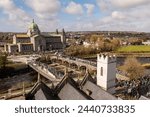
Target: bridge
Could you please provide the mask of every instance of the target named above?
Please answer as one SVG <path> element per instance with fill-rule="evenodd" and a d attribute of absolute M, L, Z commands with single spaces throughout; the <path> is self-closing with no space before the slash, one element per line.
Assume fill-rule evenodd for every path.
<path fill-rule="evenodd" d="M 51 61 L 53 62 L 57 62 L 63 64 L 68 64 L 65 66 L 72 67 L 70 66 L 74 66 L 79 70 L 81 70 L 81 68 L 92 70 L 96 72 L 97 68 L 97 63 L 92 61 L 82 59 L 73 57 L 67 57 L 52 55 L 50 58 Z M 64 75 L 64 74 L 61 73 L 54 68 L 56 67 L 50 66 L 49 66 L 46 64 L 39 62 L 31 61 L 33 62 L 29 62 L 28 65 L 40 74 L 46 78 L 53 82 L 54 81 L 61 81 L 61 80 Z M 117 79 L 128 80 L 128 77 L 127 77 L 119 72 L 118 71 L 116 68 L 116 77 Z"/>
<path fill-rule="evenodd" d="M 27 64 L 33 69 L 37 72 L 38 72 L 38 76 L 39 75 L 45 76 L 44 77 L 52 82 L 60 82 L 62 79 L 65 73 L 63 73 L 57 70 L 55 67 L 47 65 L 47 64 L 39 62 L 32 60 L 30 62 L 29 60 Z M 96 62 L 94 62 L 90 61 L 77 58 L 68 57 L 52 56 L 49 58 L 53 61 L 54 60 L 60 61 L 59 62 L 61 61 L 62 63 L 66 63 L 70 66 L 68 67 L 73 66 L 75 65 L 78 69 L 79 71 L 81 68 L 88 69 L 86 68 L 93 70 L 97 71 L 96 70 Z"/>
<path fill-rule="evenodd" d="M 60 61 L 58 62 L 62 63 L 67 63 L 69 67 L 72 65 L 78 66 L 76 67 L 78 68 L 76 69 L 81 70 L 79 69 L 84 67 L 85 69 L 88 68 L 88 69 L 96 71 L 97 69 L 97 63 L 92 61 L 87 60 L 73 57 L 68 57 L 56 56 L 57 55 L 51 57 L 52 62 L 54 60 Z M 129 80 L 129 79 L 126 75 L 121 73 L 120 71 L 119 73 L 117 68 L 116 70 L 116 78 L 119 80 Z"/>
<path fill-rule="evenodd" d="M 63 63 L 68 65 L 68 67 L 73 66 L 74 66 L 79 70 L 83 69 L 82 68 L 86 69 L 95 70 L 97 69 L 97 63 L 95 62 L 83 59 L 73 57 L 69 57 L 57 56 L 51 56 L 50 60 L 51 58 L 51 61 L 57 61 L 62 64 L 63 64 Z"/>
<path fill-rule="evenodd" d="M 39 72 L 37 73 L 43 76 L 49 80 L 53 82 L 55 81 L 56 82 L 62 81 L 61 80 L 63 76 L 63 74 L 58 72 L 57 70 L 43 63 L 37 62 L 35 62 L 31 61 L 33 62 L 28 62 L 28 65 L 36 71 Z"/>

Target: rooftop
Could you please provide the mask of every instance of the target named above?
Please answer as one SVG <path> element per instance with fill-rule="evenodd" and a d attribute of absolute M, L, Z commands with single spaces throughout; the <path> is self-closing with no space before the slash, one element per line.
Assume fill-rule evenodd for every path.
<path fill-rule="evenodd" d="M 29 26 L 29 29 L 38 29 L 38 25 L 34 22 L 34 18 L 32 22 Z"/>
<path fill-rule="evenodd" d="M 61 90 L 58 95 L 61 100 L 87 100 L 87 98 L 79 92 L 80 91 L 75 88 L 69 83 L 67 83 Z"/>
<path fill-rule="evenodd" d="M 85 85 L 84 85 L 82 90 L 87 93 L 89 93 L 86 95 L 88 95 L 95 100 L 117 100 L 117 98 L 105 91 L 103 89 L 92 82 L 90 81 L 86 81 Z"/>
<path fill-rule="evenodd" d="M 95 80 L 91 78 L 91 77 L 88 71 L 87 72 L 85 76 L 85 77 L 82 82 L 77 82 L 75 81 L 71 78 L 66 75 L 64 77 L 61 81 L 56 87 L 52 88 L 46 86 L 46 84 L 42 83 L 43 82 L 39 83 L 37 82 L 31 91 L 31 93 L 27 95 L 30 97 L 28 99 L 32 99 L 31 96 L 32 97 L 37 100 L 44 99 L 42 100 L 52 99 L 69 100 L 103 100 L 116 100 L 118 99 L 114 96 L 110 94 L 104 90 L 100 87 L 95 84 Z"/>
<path fill-rule="evenodd" d="M 45 83 L 41 82 L 37 82 L 31 90 L 26 96 L 27 101 L 28 99 L 37 100 L 51 100 L 60 99 L 58 97 L 53 95 L 53 90 L 48 87 Z"/>
<path fill-rule="evenodd" d="M 19 38 L 28 38 L 30 37 L 26 34 L 16 34 L 16 37 Z"/>
<path fill-rule="evenodd" d="M 139 99 L 140 100 L 150 100 L 150 99 L 142 95 Z"/>
<path fill-rule="evenodd" d="M 19 43 L 22 45 L 34 45 L 31 43 Z"/>

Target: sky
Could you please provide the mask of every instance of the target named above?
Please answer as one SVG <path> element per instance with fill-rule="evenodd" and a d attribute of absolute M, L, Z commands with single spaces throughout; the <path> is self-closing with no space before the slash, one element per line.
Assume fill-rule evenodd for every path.
<path fill-rule="evenodd" d="M 47 32 L 54 31 L 57 29 L 61 31 L 63 27 L 67 31 L 131 31 L 146 32 L 150 32 L 150 0 L 0 0 L 0 32 L 26 32 L 33 18 L 38 25 L 41 31 L 45 31 Z"/>

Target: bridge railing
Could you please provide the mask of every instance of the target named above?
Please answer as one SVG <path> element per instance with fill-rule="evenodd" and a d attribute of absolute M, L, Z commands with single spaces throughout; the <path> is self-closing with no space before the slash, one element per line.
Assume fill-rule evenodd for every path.
<path fill-rule="evenodd" d="M 31 62 L 27 64 L 34 66 L 33 67 L 37 69 L 39 69 L 36 67 L 40 67 L 41 70 L 50 72 L 52 74 L 57 78 L 61 78 L 65 75 L 61 72 L 56 70 L 55 68 L 51 67 L 44 63 L 38 62 Z"/>
<path fill-rule="evenodd" d="M 96 62 L 91 61 L 83 59 L 77 58 L 76 57 L 76 61 L 80 62 L 91 65 L 96 67 L 97 66 Z"/>
<path fill-rule="evenodd" d="M 61 57 L 63 56 L 57 58 L 68 60 L 66 61 L 79 62 L 85 64 L 86 64 L 96 67 L 97 65 L 97 63 L 92 61 L 87 60 L 74 57 Z"/>

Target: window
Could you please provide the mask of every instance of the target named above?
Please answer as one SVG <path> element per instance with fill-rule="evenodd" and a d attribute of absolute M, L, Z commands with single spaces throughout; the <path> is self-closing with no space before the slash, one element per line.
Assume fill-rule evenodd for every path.
<path fill-rule="evenodd" d="M 103 76 L 103 68 L 102 66 L 100 70 L 101 76 Z"/>

